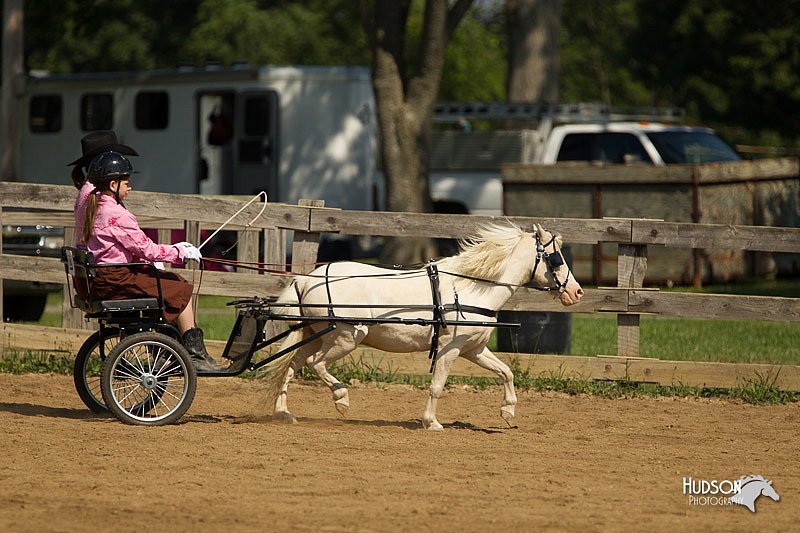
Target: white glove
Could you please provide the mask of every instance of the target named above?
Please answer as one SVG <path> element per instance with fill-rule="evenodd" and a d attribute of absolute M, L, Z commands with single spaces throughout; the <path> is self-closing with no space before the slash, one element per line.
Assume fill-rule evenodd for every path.
<path fill-rule="evenodd" d="M 174 245 L 183 249 L 184 253 L 184 263 L 188 260 L 193 260 L 199 263 L 202 258 L 202 255 L 198 248 L 188 242 L 180 242 Z"/>
<path fill-rule="evenodd" d="M 155 267 L 156 268 L 160 270 L 164 270 L 165 268 L 165 267 L 164 263 L 159 261 L 160 262 L 154 262 L 153 264 Z"/>

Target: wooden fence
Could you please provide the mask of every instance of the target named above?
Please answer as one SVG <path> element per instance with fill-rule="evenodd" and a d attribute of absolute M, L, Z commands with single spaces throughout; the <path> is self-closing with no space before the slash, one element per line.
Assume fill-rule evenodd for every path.
<path fill-rule="evenodd" d="M 667 166 L 598 164 L 574 162 L 549 165 L 509 164 L 503 166 L 504 213 L 512 215 L 593 218 L 613 217 L 662 219 L 667 221 L 785 227 L 800 227 L 800 169 L 797 158 L 789 158 L 695 165 L 671 165 Z M 700 286 L 702 279 L 724 281 L 779 269 L 800 274 L 800 258 L 748 252 L 727 248 L 723 250 L 677 249 L 651 250 L 652 267 L 648 272 L 648 278 L 662 283 L 670 281 Z M 576 246 L 573 252 L 576 275 L 599 284 L 613 280 L 613 265 L 616 261 L 616 251 L 610 245 Z"/>
<path fill-rule="evenodd" d="M 684 248 L 708 247 L 741 250 L 800 253 L 800 229 L 684 223 L 636 219 L 589 219 L 506 217 L 523 228 L 531 228 L 535 221 L 562 234 L 565 242 L 584 244 L 613 243 L 618 246 L 617 286 L 588 289 L 579 305 L 565 308 L 549 296 L 530 289 L 520 289 L 503 309 L 514 311 L 612 313 L 617 316 L 617 355 L 589 354 L 578 356 L 499 354 L 507 360 L 516 356 L 522 368 L 527 368 L 531 374 L 589 379 L 625 379 L 671 385 L 733 387 L 757 380 L 785 390 L 800 390 L 800 365 L 699 363 L 639 358 L 639 321 L 642 314 L 678 317 L 800 322 L 800 299 L 790 298 L 663 292 L 641 288 L 647 268 L 648 249 L 654 247 Z M 307 201 L 302 205 L 270 204 L 263 216 L 245 231 L 242 226 L 256 215 L 260 206 L 250 206 L 232 222 L 241 232 L 238 248 L 238 260 L 256 261 L 260 252 L 268 263 L 286 262 L 286 232 L 291 230 L 294 272 L 304 272 L 315 259 L 321 233 L 375 236 L 425 236 L 437 238 L 460 238 L 474 233 L 480 225 L 499 221 L 494 217 L 349 211 L 321 207 L 319 202 Z M 200 229 L 215 229 L 244 204 L 241 198 L 135 192 L 126 202 L 144 227 L 158 229 L 160 240 L 167 240 L 170 229 L 185 228 L 189 240 L 197 243 Z M 43 224 L 64 227 L 67 242 L 74 238 L 73 206 L 75 189 L 67 186 L 0 183 L 0 224 Z M 8 323 L 2 325 L 0 348 L 59 350 L 75 353 L 88 334 L 81 327 L 90 327 L 65 299 L 61 329 Z M 289 284 L 289 277 L 264 273 L 204 271 L 199 293 L 235 297 L 277 295 Z M 64 283 L 63 267 L 58 259 L 0 254 L 0 278 Z M 428 368 L 427 354 L 395 355 L 364 348 L 354 356 L 368 363 L 400 373 L 425 374 Z M 454 366 L 453 375 L 488 375 L 484 370 L 461 360 Z M 210 350 L 220 352 L 223 342 L 211 342 Z M 199 277 L 199 273 L 186 272 L 188 278 Z"/>

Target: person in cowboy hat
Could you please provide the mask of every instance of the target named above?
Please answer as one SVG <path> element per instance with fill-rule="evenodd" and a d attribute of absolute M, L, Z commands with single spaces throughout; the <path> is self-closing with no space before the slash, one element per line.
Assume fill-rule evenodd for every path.
<path fill-rule="evenodd" d="M 67 165 L 73 167 L 70 176 L 75 187 L 79 190 L 74 203 L 74 212 L 76 227 L 76 248 L 85 249 L 79 237 L 82 231 L 85 218 L 86 202 L 95 187 L 86 178 L 86 173 L 91 162 L 99 154 L 112 150 L 127 156 L 138 156 L 137 152 L 131 147 L 119 143 L 116 133 L 111 130 L 99 130 L 88 133 L 81 139 L 82 155 Z"/>
<path fill-rule="evenodd" d="M 111 130 L 100 130 L 88 133 L 81 140 L 82 156 L 67 165 L 74 167 L 71 172 L 71 178 L 75 187 L 79 189 L 84 185 L 86 177 L 85 173 L 92 160 L 98 155 L 107 151 L 114 151 L 127 156 L 136 156 L 140 155 L 133 148 L 119 143 L 116 133 Z"/>
<path fill-rule="evenodd" d="M 92 253 L 94 261 L 97 265 L 139 262 L 186 262 L 193 259 L 199 263 L 203 256 L 194 245 L 184 241 L 173 245 L 155 243 L 141 230 L 135 216 L 124 207 L 123 201 L 131 189 L 130 182 L 134 170 L 128 159 L 122 154 L 113 150 L 100 152 L 88 166 L 87 181 L 93 188 L 85 202 L 84 219 L 76 232 L 82 245 Z M 89 287 L 83 287 L 83 291 L 95 299 L 123 299 L 161 296 L 164 307 L 164 319 L 176 325 L 181 335 L 181 341 L 191 356 L 196 370 L 204 372 L 214 372 L 223 369 L 207 352 L 203 338 L 203 331 L 196 326 L 192 304 L 193 285 L 177 274 L 159 269 L 157 273 L 152 269 L 109 266 L 98 269 Z"/>

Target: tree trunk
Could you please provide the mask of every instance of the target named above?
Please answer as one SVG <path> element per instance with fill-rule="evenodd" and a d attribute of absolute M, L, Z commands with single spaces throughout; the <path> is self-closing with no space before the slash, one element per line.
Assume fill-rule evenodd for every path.
<path fill-rule="evenodd" d="M 2 73 L 2 95 L 0 109 L 0 113 L 2 117 L 2 160 L 0 164 L 0 180 L 9 181 L 17 181 L 18 153 L 18 135 L 20 124 L 20 97 L 24 90 L 25 76 L 24 63 L 23 38 L 24 0 L 4 0 L 3 5 Z"/>
<path fill-rule="evenodd" d="M 428 182 L 430 127 L 444 66 L 446 47 L 453 30 L 473 0 L 459 0 L 448 9 L 447 3 L 440 0 L 428 0 L 425 5 L 424 23 L 417 70 L 413 75 L 407 72 L 405 43 L 407 18 L 411 4 L 410 0 L 378 0 L 373 3 L 362 1 L 365 28 L 373 49 L 373 85 L 376 100 L 378 125 L 381 137 L 381 154 L 386 187 L 386 210 L 423 213 L 433 211 Z M 437 253 L 432 240 L 424 238 L 394 238 L 387 241 L 381 261 L 404 264 L 426 261 Z"/>
<path fill-rule="evenodd" d="M 507 0 L 506 9 L 509 41 L 508 102 L 557 102 L 559 98 L 558 84 L 559 70 L 559 40 L 561 9 L 561 0 Z"/>

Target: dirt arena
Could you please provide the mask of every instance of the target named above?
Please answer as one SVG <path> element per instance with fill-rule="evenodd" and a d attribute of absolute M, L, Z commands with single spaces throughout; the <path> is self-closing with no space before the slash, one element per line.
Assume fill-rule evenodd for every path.
<path fill-rule="evenodd" d="M 418 422 L 428 391 L 402 386 L 361 385 L 351 388 L 351 411 L 345 420 L 335 412 L 328 390 L 319 384 L 294 384 L 289 403 L 300 422 L 291 426 L 264 418 L 259 383 L 234 378 L 200 380 L 194 405 L 178 425 L 156 428 L 128 427 L 111 418 L 94 416 L 80 403 L 69 376 L 0 374 L 0 531 L 348 531 L 633 531 L 790 531 L 800 523 L 800 453 L 799 449 L 800 405 L 758 406 L 712 400 L 660 398 L 610 400 L 533 392 L 520 392 L 516 426 L 510 429 L 499 417 L 500 388 L 479 390 L 449 387 L 439 404 L 439 420 L 446 426 L 443 432 L 424 431 Z M 771 480 L 781 499 L 757 498 L 755 514 L 742 506 L 691 506 L 682 490 L 683 478 L 710 480 L 736 479 L 746 474 L 760 474 Z"/>

